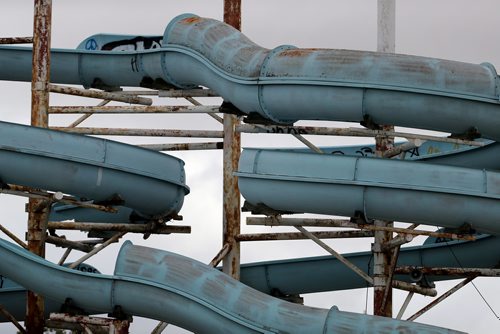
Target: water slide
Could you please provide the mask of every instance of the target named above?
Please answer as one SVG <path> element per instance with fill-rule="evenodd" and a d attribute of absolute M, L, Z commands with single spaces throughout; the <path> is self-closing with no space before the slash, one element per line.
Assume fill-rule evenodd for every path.
<path fill-rule="evenodd" d="M 85 273 L 72 270 L 59 266 L 40 258 L 13 244 L 0 239 L 0 272 L 31 290 L 39 293 L 61 303 L 71 297 L 74 306 L 84 310 L 90 309 L 103 313 L 112 312 L 118 305 L 126 313 L 167 322 L 198 333 L 364 333 L 368 330 L 372 333 L 386 333 L 395 331 L 409 333 L 459 333 L 454 331 L 427 325 L 341 311 L 334 307 L 328 310 L 309 307 L 286 302 L 257 291 L 202 263 L 170 252 L 133 245 L 127 241 L 122 247 L 117 260 L 113 276 Z M 26 270 L 32 274 L 26 276 Z"/>
<path fill-rule="evenodd" d="M 491 64 L 476 65 L 421 57 L 341 50 L 298 49 L 291 46 L 283 46 L 270 50 L 258 46 L 236 30 L 220 22 L 187 13 L 172 20 L 165 31 L 159 48 L 141 51 L 100 51 L 99 40 L 92 37 L 82 43 L 98 51 L 52 49 L 51 81 L 55 83 L 80 84 L 86 87 L 149 86 L 156 84 L 184 89 L 202 86 L 210 87 L 220 94 L 233 112 L 241 112 L 251 119 L 289 125 L 298 120 L 331 120 L 388 124 L 441 131 L 457 134 L 475 134 L 491 140 L 500 138 L 499 78 Z M 494 218 L 498 216 L 499 174 L 475 168 L 486 168 L 480 164 L 462 167 L 334 155 L 321 155 L 297 152 L 271 152 L 264 150 L 244 150 L 238 174 L 243 196 L 252 204 L 263 204 L 277 211 L 322 213 L 349 216 L 361 211 L 366 219 L 383 219 L 407 221 L 455 228 L 467 223 L 480 232 L 498 234 L 500 229 Z M 63 164 L 82 166 L 90 160 L 90 172 L 92 199 L 104 202 L 118 192 L 103 194 L 99 183 L 103 172 L 120 175 L 134 159 L 129 159 L 128 147 L 123 155 L 116 155 L 117 163 L 107 164 L 107 153 L 97 160 L 93 154 L 74 157 L 70 154 L 54 158 L 59 149 L 37 154 L 27 148 L 19 150 L 13 148 L 2 150 L 2 164 L 7 160 L 26 171 L 32 158 L 39 159 L 41 166 L 51 166 L 53 159 L 61 174 L 69 170 Z M 167 205 L 161 195 L 162 205 L 151 204 L 150 197 L 132 196 L 128 199 L 124 194 L 136 191 L 136 183 L 126 182 L 119 193 L 127 207 L 146 217 L 166 216 L 180 210 L 180 199 L 187 191 L 182 178 L 159 177 L 134 166 L 132 176 L 147 182 L 168 184 L 170 197 Z M 31 81 L 31 49 L 18 47 L 0 47 L 0 63 L 9 64 L 0 68 L 0 80 Z M 30 168 L 26 181 L 21 170 L 2 177 L 3 183 L 16 183 L 83 196 L 88 178 L 76 177 L 76 188 L 63 188 L 58 174 L 51 176 L 52 167 L 45 169 L 49 176 L 39 181 Z M 276 194 L 291 194 L 291 200 L 283 201 Z M 487 143 L 489 149 L 497 147 L 495 143 Z M 466 149 L 467 154 L 480 151 Z"/>

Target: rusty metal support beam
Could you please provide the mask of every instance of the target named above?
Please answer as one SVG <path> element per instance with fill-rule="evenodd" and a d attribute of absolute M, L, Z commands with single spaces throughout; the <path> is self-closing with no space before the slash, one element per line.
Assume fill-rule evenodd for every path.
<path fill-rule="evenodd" d="M 224 122 L 223 118 L 216 114 L 219 110 L 219 106 L 216 111 L 215 109 L 213 112 L 209 112 L 208 115 L 217 121 L 221 124 L 225 123 Z M 186 97 L 184 98 L 195 106 L 194 108 L 199 107 L 197 108 L 210 107 L 208 106 L 203 106 L 200 102 L 196 100 L 192 97 Z"/>
<path fill-rule="evenodd" d="M 382 251 L 389 251 L 396 247 L 399 247 L 404 244 L 411 242 L 414 238 L 412 234 L 405 234 L 402 236 L 400 236 L 393 238 L 387 242 L 386 242 L 380 246 L 382 246 Z"/>
<path fill-rule="evenodd" d="M 430 303 L 426 306 L 421 309 L 413 315 L 408 318 L 407 321 L 412 321 L 416 319 L 444 300 L 463 287 L 469 283 L 477 277 L 478 276 L 473 276 L 467 278 L 458 284 Z"/>
<path fill-rule="evenodd" d="M 117 212 L 116 208 L 84 202 L 79 201 L 74 198 L 69 196 L 65 196 L 61 193 L 57 192 L 53 193 L 27 187 L 9 184 L 7 189 L 0 189 L 0 193 L 25 197 L 36 199 L 47 200 L 73 205 L 86 208 L 90 208 L 101 211 L 113 213 Z"/>
<path fill-rule="evenodd" d="M 234 115 L 225 114 L 223 120 L 224 139 L 223 154 L 223 222 L 222 241 L 223 245 L 228 244 L 232 247 L 227 255 L 223 258 L 223 272 L 234 278 L 239 280 L 240 276 L 240 244 L 236 237 L 240 234 L 241 224 L 240 201 L 240 194 L 238 186 L 237 178 L 233 173 L 237 171 L 241 148 L 241 135 L 236 131 L 236 127 L 240 124 L 240 119 Z M 241 0 L 224 0 L 223 8 L 224 12 L 223 16 L 224 22 L 230 25 L 236 29 L 241 30 Z"/>
<path fill-rule="evenodd" d="M 460 144 L 480 147 L 485 145 L 483 142 L 464 140 L 453 138 L 441 137 L 409 133 L 384 130 L 374 130 L 362 128 L 341 128 L 323 127 L 301 126 L 281 126 L 277 125 L 267 126 L 259 126 L 247 124 L 242 124 L 237 127 L 236 131 L 243 133 L 256 133 L 279 134 L 321 135 L 338 136 L 370 137 L 383 136 L 405 138 L 409 140 L 417 139 L 429 141 L 433 141 Z"/>
<path fill-rule="evenodd" d="M 165 234 L 178 233 L 184 233 L 188 234 L 191 233 L 191 226 L 168 225 L 146 224 L 114 224 L 102 223 L 80 222 L 48 222 L 48 228 L 51 229 L 65 230 L 96 231 L 115 231 L 120 232 L 143 233 Z"/>
<path fill-rule="evenodd" d="M 500 269 L 476 268 L 465 268 L 443 267 L 432 267 L 410 266 L 400 266 L 395 268 L 395 274 L 410 274 L 411 272 L 418 271 L 425 275 L 430 275 L 459 276 L 473 276 L 496 277 L 500 277 Z"/>
<path fill-rule="evenodd" d="M 91 251 L 67 267 L 70 269 L 73 269 L 86 260 L 99 252 L 111 244 L 118 241 L 120 238 L 124 236 L 127 232 L 119 232 L 109 239 L 100 245 L 96 247 Z"/>
<path fill-rule="evenodd" d="M 283 233 L 267 233 L 245 234 L 240 234 L 236 236 L 237 240 L 241 242 L 256 241 L 271 241 L 294 240 L 303 240 L 310 239 L 302 233 L 292 232 L 285 232 Z M 369 231 L 317 231 L 313 232 L 309 232 L 318 238 L 325 239 L 352 238 L 360 238 L 373 237 L 373 232 Z"/>
<path fill-rule="evenodd" d="M 28 249 L 28 245 L 18 238 L 17 236 L 2 225 L 0 223 L 0 230 L 19 245 L 25 249 Z"/>
<path fill-rule="evenodd" d="M 379 316 L 392 317 L 392 283 L 393 271 L 396 259 L 399 253 L 399 247 L 393 251 L 382 246 L 390 242 L 393 237 L 392 232 L 379 230 L 375 232 L 374 243 L 372 247 L 373 253 L 374 268 L 373 272 L 374 284 L 374 314 Z M 395 53 L 395 0 L 378 0 L 377 7 L 377 52 Z M 394 132 L 394 127 L 391 125 L 382 125 L 383 134 L 375 135 L 376 147 L 376 155 L 379 157 L 389 156 L 394 154 L 394 136 L 388 133 Z M 375 220 L 373 225 L 384 227 L 393 227 L 393 222 L 387 221 Z"/>
<path fill-rule="evenodd" d="M 50 74 L 50 56 L 51 34 L 52 8 L 52 0 L 34 0 L 34 12 L 32 60 L 31 107 L 31 125 L 39 127 L 48 127 L 49 90 Z M 37 255 L 45 257 L 45 237 L 46 225 L 48 218 L 48 208 L 36 210 L 48 203 L 44 199 L 29 199 L 28 209 L 29 209 L 27 234 L 28 250 Z M 44 304 L 43 297 L 30 291 L 27 294 L 26 326 L 28 333 L 39 333 L 43 332 L 44 322 Z"/>
<path fill-rule="evenodd" d="M 384 231 L 396 233 L 403 235 L 410 235 L 419 236 L 417 235 L 429 236 L 439 238 L 445 238 L 457 240 L 465 240 L 472 241 L 477 239 L 472 235 L 464 235 L 452 233 L 447 233 L 418 230 L 414 229 L 416 225 L 406 228 L 376 226 L 371 224 L 365 224 L 355 223 L 349 220 L 341 219 L 328 219 L 306 218 L 283 218 L 279 216 L 275 217 L 247 217 L 246 221 L 247 225 L 283 226 L 297 226 L 320 227 L 335 227 L 350 228 L 374 231 Z"/>
<path fill-rule="evenodd" d="M 223 149 L 223 142 L 208 142 L 204 143 L 186 143 L 164 144 L 149 144 L 137 145 L 137 146 L 157 151 L 173 151 L 196 150 L 208 150 Z"/>
<path fill-rule="evenodd" d="M 73 248 L 70 247 L 66 249 L 61 258 L 58 262 L 59 265 L 65 264 L 64 263 L 73 249 Z"/>
<path fill-rule="evenodd" d="M 91 128 L 81 127 L 77 128 L 57 127 L 51 127 L 52 130 L 61 131 L 72 133 L 91 135 L 123 136 L 136 136 L 159 137 L 176 137 L 211 138 L 224 138 L 224 131 L 208 130 L 181 130 L 159 129 L 141 129 L 119 128 Z"/>
<path fill-rule="evenodd" d="M 370 284 L 373 285 L 373 278 L 360 269 L 349 261 L 339 253 L 334 250 L 322 241 L 315 235 L 311 232 L 308 231 L 304 228 L 300 226 L 296 226 L 296 229 L 300 231 L 305 236 L 313 241 L 336 258 L 345 265 L 352 270 Z"/>
<path fill-rule="evenodd" d="M 415 139 L 413 140 L 399 145 L 385 151 L 382 155 L 385 158 L 391 158 L 398 155 L 402 153 L 410 150 L 414 148 L 419 147 L 424 143 L 424 141 L 419 139 Z"/>
<path fill-rule="evenodd" d="M 16 327 L 19 331 L 18 333 L 25 334 L 28 332 L 25 329 L 17 320 L 4 306 L 0 304 L 0 313 Z"/>
<path fill-rule="evenodd" d="M 325 153 L 324 152 L 310 141 L 303 136 L 299 134 L 292 134 L 293 136 L 309 148 L 316 153 L 321 154 Z"/>
<path fill-rule="evenodd" d="M 33 37 L 9 37 L 5 38 L 0 38 L 0 44 L 29 44 L 33 43 Z"/>
<path fill-rule="evenodd" d="M 91 117 L 93 114 L 94 113 L 89 113 L 83 115 L 69 125 L 68 126 L 69 128 L 73 128 L 79 125 L 87 119 Z M 112 101 L 109 100 L 102 100 L 97 106 L 97 107 L 101 107 L 106 105 Z M 49 108 L 49 113 L 51 112 L 51 108 Z"/>
<path fill-rule="evenodd" d="M 107 330 L 111 334 L 124 334 L 128 333 L 130 321 L 128 320 L 122 320 L 110 318 L 104 318 L 84 316 L 72 316 L 68 314 L 56 313 L 51 313 L 49 319 L 49 325 L 53 326 L 52 328 L 68 329 L 72 330 L 76 329 L 80 331 L 86 328 L 90 328 L 94 327 L 101 328 Z M 76 328 L 73 326 L 71 326 L 75 324 L 81 326 L 81 328 Z M 66 328 L 65 324 L 70 324 Z"/>
<path fill-rule="evenodd" d="M 90 245 L 75 241 L 64 239 L 66 238 L 62 237 L 51 236 L 50 235 L 46 237 L 46 242 L 54 245 L 58 247 L 62 247 L 66 248 L 66 247 L 78 250 L 87 253 L 93 250 L 95 248 L 91 245 Z"/>
<path fill-rule="evenodd" d="M 216 267 L 230 251 L 231 249 L 231 245 L 229 244 L 225 244 L 222 248 L 216 255 L 209 264 L 209 266 L 214 267 Z"/>
<path fill-rule="evenodd" d="M 397 321 L 398 320 L 402 319 L 402 317 L 408 306 L 411 300 L 414 295 L 414 292 L 409 292 L 407 296 L 396 317 Z"/>
<path fill-rule="evenodd" d="M 149 98 L 140 97 L 131 95 L 126 95 L 119 93 L 114 93 L 102 91 L 77 88 L 73 87 L 50 84 L 48 87 L 50 90 L 50 92 L 62 94 L 70 95 L 107 100 L 136 104 L 147 105 L 151 105 L 153 101 Z"/>
<path fill-rule="evenodd" d="M 219 106 L 209 106 L 197 105 L 191 106 L 187 105 L 177 106 L 168 106 L 164 105 L 158 106 L 128 106 L 101 106 L 54 106 L 49 108 L 49 113 L 52 114 L 144 114 L 171 113 L 194 114 L 209 114 L 218 112 Z"/>

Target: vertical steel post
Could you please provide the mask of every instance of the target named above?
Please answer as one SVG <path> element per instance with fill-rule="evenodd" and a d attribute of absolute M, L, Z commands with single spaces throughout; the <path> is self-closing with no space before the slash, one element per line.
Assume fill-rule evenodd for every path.
<path fill-rule="evenodd" d="M 50 44 L 51 30 L 52 0 L 34 0 L 33 52 L 32 67 L 32 102 L 31 125 L 41 127 L 48 127 L 49 92 L 48 87 L 50 76 Z M 45 237 L 49 208 L 49 204 L 46 200 L 30 199 L 28 206 L 28 231 L 27 235 L 28 249 L 35 254 L 45 257 Z M 44 326 L 44 302 L 42 296 L 36 294 L 32 292 L 27 292 L 26 326 L 28 333 L 42 333 Z"/>
<path fill-rule="evenodd" d="M 240 231 L 240 194 L 238 186 L 237 179 L 233 174 L 237 169 L 241 148 L 241 137 L 240 133 L 236 132 L 236 126 L 240 123 L 238 118 L 233 115 L 225 114 L 223 126 L 224 131 L 223 154 L 223 236 L 222 245 L 229 244 L 231 247 L 229 252 L 223 259 L 223 272 L 238 280 L 240 276 L 240 245 L 236 238 Z M 224 0 L 224 22 L 241 31 L 241 0 Z"/>
<path fill-rule="evenodd" d="M 392 239 L 392 232 L 375 231 L 375 238 L 373 247 L 374 263 L 374 270 L 373 274 L 374 282 L 374 314 L 379 316 L 392 317 L 392 290 L 385 291 L 386 287 L 392 286 L 387 281 L 391 279 L 390 270 L 391 257 L 392 251 L 382 251 L 382 244 Z M 395 0 L 378 0 L 377 7 L 377 51 L 382 52 L 395 53 Z M 376 152 L 377 156 L 383 157 L 384 152 L 392 148 L 394 143 L 394 138 L 384 136 L 376 138 Z M 390 226 L 392 222 L 376 221 L 375 226 Z M 393 131 L 394 127 L 390 125 L 383 125 L 382 128 L 387 131 Z"/>

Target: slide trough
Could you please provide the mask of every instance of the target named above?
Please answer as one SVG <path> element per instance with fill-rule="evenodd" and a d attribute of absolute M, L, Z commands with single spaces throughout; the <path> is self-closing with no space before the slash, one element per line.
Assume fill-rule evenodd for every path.
<path fill-rule="evenodd" d="M 91 309 L 103 313 L 112 312 L 116 306 L 120 306 L 124 313 L 164 321 L 198 333 L 367 333 L 386 333 L 396 331 L 404 331 L 408 333 L 459 333 L 454 331 L 417 323 L 400 321 L 386 318 L 339 311 L 335 306 L 330 309 L 320 309 L 294 304 L 274 298 L 250 288 L 213 268 L 191 259 L 170 252 L 133 245 L 128 241 L 123 245 L 118 258 L 113 276 L 77 272 L 51 263 L 36 256 L 13 244 L 0 239 L 0 272 L 29 289 L 62 303 L 68 298 L 72 299 L 74 306 L 84 309 Z"/>

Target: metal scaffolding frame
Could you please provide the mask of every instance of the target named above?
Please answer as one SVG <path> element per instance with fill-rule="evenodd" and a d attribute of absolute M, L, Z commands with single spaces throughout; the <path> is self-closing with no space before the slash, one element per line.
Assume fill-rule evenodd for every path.
<path fill-rule="evenodd" d="M 233 175 L 236 171 L 241 149 L 241 133 L 268 133 L 292 135 L 316 153 L 323 152 L 302 135 L 358 136 L 375 138 L 378 156 L 388 158 L 410 149 L 421 145 L 423 141 L 430 140 L 481 146 L 480 142 L 407 133 L 395 132 L 392 126 L 383 126 L 382 130 L 322 127 L 241 125 L 241 117 L 226 114 L 218 117 L 219 106 L 204 106 L 193 98 L 217 96 L 211 89 L 179 90 L 147 90 L 110 92 L 92 89 L 82 89 L 50 84 L 50 47 L 52 0 L 34 0 L 35 5 L 33 37 L 0 38 L 0 44 L 33 43 L 32 116 L 30 125 L 49 128 L 49 114 L 82 114 L 79 119 L 66 127 L 52 127 L 52 129 L 82 134 L 101 135 L 219 138 L 223 141 L 196 143 L 156 144 L 140 145 L 158 151 L 223 149 L 223 205 L 222 246 L 209 265 L 215 266 L 222 261 L 224 272 L 237 279 L 240 275 L 240 243 L 250 241 L 310 239 L 348 266 L 374 287 L 374 314 L 392 317 L 392 287 L 410 291 L 397 317 L 401 318 L 414 293 L 430 296 L 438 295 L 435 289 L 393 280 L 394 273 L 408 273 L 416 268 L 396 267 L 396 262 L 400 246 L 412 240 L 414 236 L 422 235 L 454 239 L 473 240 L 473 236 L 416 230 L 417 224 L 406 228 L 397 228 L 390 222 L 377 221 L 373 224 L 354 220 L 318 219 L 290 219 L 275 215 L 264 217 L 247 217 L 246 225 L 277 226 L 294 226 L 299 233 L 275 233 L 241 234 L 241 206 L 237 178 Z M 163 225 L 161 221 L 143 225 L 53 222 L 48 222 L 48 213 L 51 204 L 57 201 L 105 211 L 113 211 L 112 207 L 92 205 L 58 193 L 53 193 L 13 185 L 1 192 L 29 197 L 28 214 L 27 245 L 0 224 L 0 229 L 16 242 L 37 255 L 44 256 L 46 242 L 67 248 L 59 263 L 63 263 L 73 248 L 88 253 L 72 265 L 75 266 L 110 244 L 116 242 L 128 232 L 148 234 L 190 233 L 190 226 Z M 96 114 L 135 114 L 139 113 L 164 114 L 180 113 L 193 114 L 208 114 L 222 124 L 222 130 L 119 129 L 78 127 L 83 121 Z M 26 330 L 12 317 L 12 321 L 21 332 L 41 333 L 45 324 L 61 328 L 88 329 L 93 326 L 99 326 L 109 329 L 109 333 L 127 333 L 129 324 L 127 319 L 105 319 L 52 314 L 47 324 L 43 316 L 43 298 L 30 292 L 27 303 Z M 366 274 L 321 240 L 327 238 L 355 238 L 374 237 L 373 250 L 375 264 L 373 277 Z M 395 52 L 395 0 L 378 0 L 378 52 Z M 442 300 L 478 276 L 500 276 L 500 270 L 452 268 L 417 268 L 421 272 L 446 275 L 458 275 L 467 279 L 407 320 L 413 320 Z M 47 230 L 115 231 L 114 236 L 106 239 L 75 241 L 47 234 Z M 103 100 L 96 106 L 49 106 L 49 96 L 50 92 L 99 99 Z M 241 0 L 224 0 L 224 21 L 241 31 Z M 152 106 L 151 96 L 188 99 L 192 106 Z M 328 231 L 311 232 L 307 230 L 308 226 L 344 229 L 339 231 Z M 409 139 L 409 143 L 393 148 L 395 136 Z M 160 334 L 167 325 L 161 322 L 152 332 Z M 106 106 L 111 101 L 135 104 L 124 106 Z M 9 311 L 0 306 L 0 311 L 7 316 Z"/>

